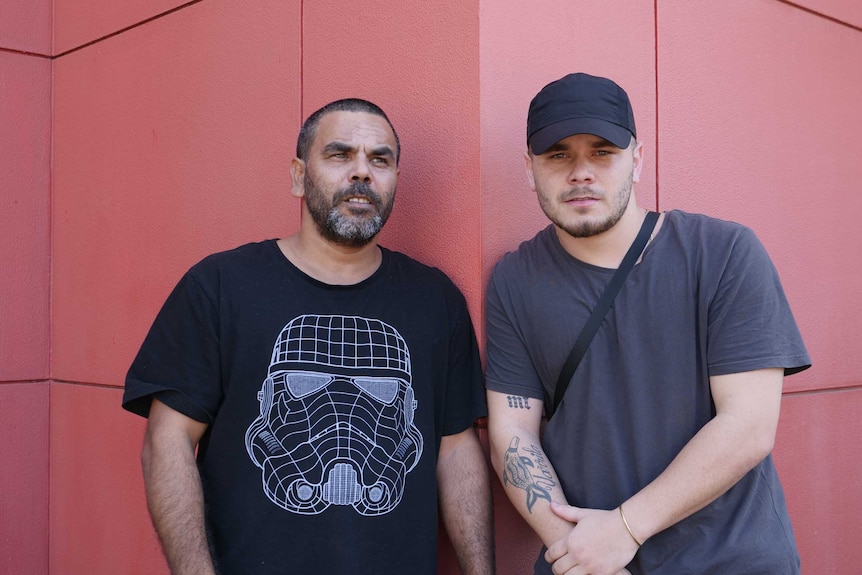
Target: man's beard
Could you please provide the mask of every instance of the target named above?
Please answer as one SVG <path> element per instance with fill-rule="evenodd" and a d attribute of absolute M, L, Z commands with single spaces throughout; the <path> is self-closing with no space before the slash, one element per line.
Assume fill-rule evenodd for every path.
<path fill-rule="evenodd" d="M 603 220 L 584 220 L 572 222 L 564 222 L 555 210 L 561 208 L 559 204 L 573 197 L 584 195 L 595 196 L 593 191 L 580 192 L 575 189 L 570 189 L 560 194 L 557 198 L 558 205 L 552 204 L 543 193 L 538 194 L 540 205 L 545 214 L 552 222 L 571 236 L 577 238 L 584 238 L 594 236 L 610 230 L 622 217 L 627 208 L 632 191 L 633 181 L 633 173 L 630 173 L 626 181 L 616 190 L 614 202 L 611 206 L 611 213 Z M 591 190 L 588 186 L 583 190 Z"/>
<path fill-rule="evenodd" d="M 394 203 L 394 191 L 389 201 L 385 203 L 379 195 L 373 191 L 366 182 L 355 182 L 348 187 L 335 192 L 330 204 L 325 194 L 308 174 L 306 174 L 305 185 L 305 199 L 308 210 L 320 234 L 327 240 L 339 245 L 350 247 L 362 247 L 371 241 L 380 231 L 391 213 Z M 343 214 L 341 204 L 348 197 L 364 197 L 376 211 L 372 216 Z M 364 204 L 362 211 L 368 211 L 368 204 Z M 347 209 L 353 210 L 348 204 Z"/>

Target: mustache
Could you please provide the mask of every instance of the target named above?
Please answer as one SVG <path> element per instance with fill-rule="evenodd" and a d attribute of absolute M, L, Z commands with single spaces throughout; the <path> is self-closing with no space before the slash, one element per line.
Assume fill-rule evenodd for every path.
<path fill-rule="evenodd" d="M 369 200 L 374 205 L 378 207 L 381 205 L 381 197 L 375 192 L 374 192 L 368 184 L 364 182 L 354 182 L 349 186 L 340 190 L 333 195 L 333 205 L 352 197 L 362 197 Z"/>
<path fill-rule="evenodd" d="M 567 201 L 579 198 L 589 197 L 590 198 L 600 199 L 604 197 L 605 193 L 589 186 L 580 186 L 571 188 L 562 192 L 559 196 L 559 201 Z"/>

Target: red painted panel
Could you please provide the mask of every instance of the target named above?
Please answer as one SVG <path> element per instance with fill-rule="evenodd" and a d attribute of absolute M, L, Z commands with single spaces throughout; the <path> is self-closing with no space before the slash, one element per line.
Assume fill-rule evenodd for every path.
<path fill-rule="evenodd" d="M 48 515 L 49 463 L 48 410 L 49 384 L 0 384 L 0 574 L 48 573 Z"/>
<path fill-rule="evenodd" d="M 52 0 L 21 0 L 16 2 L 11 0 L 4 0 L 0 10 L 0 48 L 29 52 L 44 55 L 51 55 L 52 23 Z"/>
<path fill-rule="evenodd" d="M 54 0 L 54 54 L 59 54 L 105 36 L 139 23 L 189 2 L 188 0 Z"/>
<path fill-rule="evenodd" d="M 140 460 L 144 420 L 120 409 L 121 391 L 109 388 L 53 383 L 51 387 L 51 409 L 50 564 L 51 572 L 67 575 L 86 575 L 121 573 L 131 575 L 155 575 L 168 572 L 146 509 Z"/>
<path fill-rule="evenodd" d="M 627 1 L 624 10 L 609 9 L 607 3 L 600 0 L 576 2 L 520 2 L 516 0 L 482 0 L 481 5 L 480 83 L 481 88 L 481 164 L 483 267 L 486 275 L 502 254 L 515 248 L 549 223 L 528 186 L 525 174 L 523 155 L 526 150 L 526 117 L 530 100 L 544 85 L 569 73 L 579 71 L 612 78 L 626 90 L 632 101 L 639 138 L 644 144 L 646 164 L 636 191 L 640 204 L 651 209 L 655 207 L 655 92 L 654 13 L 652 0 Z"/>
<path fill-rule="evenodd" d="M 49 198 L 50 192 L 51 62 L 46 59 L 0 51 L 0 164 L 0 301 L 0 381 L 45 379 L 48 375 L 49 361 L 49 283 L 50 261 Z"/>
<path fill-rule="evenodd" d="M 780 3 L 738 1 L 659 4 L 659 77 L 660 197 L 662 209 L 681 208 L 739 221 L 754 228 L 774 258 L 814 362 L 814 369 L 786 380 L 788 390 L 848 385 L 858 380 L 858 343 L 862 338 L 862 266 L 856 265 L 862 232 L 857 220 L 862 201 L 859 193 L 859 135 L 862 131 L 862 74 L 862 36 L 859 32 Z"/>
<path fill-rule="evenodd" d="M 392 3 L 363 0 L 352 2 L 304 3 L 303 112 L 305 116 L 331 100 L 354 96 L 373 100 L 388 113 L 401 139 L 403 149 L 398 197 L 394 213 L 381 236 L 382 245 L 407 253 L 450 274 L 467 296 L 474 321 L 478 324 L 481 286 L 477 272 L 480 262 L 479 180 L 478 7 L 476 2 L 424 2 L 420 0 Z"/>
<path fill-rule="evenodd" d="M 862 562 L 862 548 L 859 544 L 859 519 L 862 514 L 862 459 L 858 448 L 862 439 L 862 387 L 851 390 L 794 395 L 784 398 L 774 457 L 784 486 L 805 574 L 820 575 L 857 573 Z"/>
<path fill-rule="evenodd" d="M 54 374 L 57 379 L 119 385 L 158 308 L 183 272 L 204 255 L 251 241 L 288 234 L 298 225 L 298 207 L 289 201 L 289 159 L 293 157 L 299 121 L 299 1 L 267 0 L 252 3 L 210 2 L 196 4 L 171 15 L 55 60 L 54 185 Z"/>
<path fill-rule="evenodd" d="M 790 3 L 797 5 L 823 15 L 840 21 L 858 28 L 862 28 L 862 4 L 857 0 L 791 0 Z"/>

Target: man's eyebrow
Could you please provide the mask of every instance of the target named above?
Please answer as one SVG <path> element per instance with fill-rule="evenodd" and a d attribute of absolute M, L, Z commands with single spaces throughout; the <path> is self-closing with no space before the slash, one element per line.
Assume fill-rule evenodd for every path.
<path fill-rule="evenodd" d="M 370 149 L 370 156 L 381 157 L 387 157 L 394 158 L 394 153 L 391 147 L 387 145 L 383 145 Z"/>
<path fill-rule="evenodd" d="M 356 151 L 354 147 L 342 142 L 334 141 L 326 144 L 323 149 L 323 153 L 342 152 L 351 152 Z"/>

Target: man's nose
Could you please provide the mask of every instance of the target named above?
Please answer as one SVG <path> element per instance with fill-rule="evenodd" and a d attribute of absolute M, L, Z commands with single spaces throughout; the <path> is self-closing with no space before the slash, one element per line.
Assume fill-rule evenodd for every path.
<path fill-rule="evenodd" d="M 582 159 L 574 159 L 569 176 L 569 181 L 573 183 L 590 183 L 594 182 L 594 172 L 589 162 Z"/>
<path fill-rule="evenodd" d="M 367 183 L 371 182 L 371 177 L 370 164 L 367 158 L 358 155 L 352 165 L 351 180 L 353 182 L 357 182 L 361 181 Z"/>

